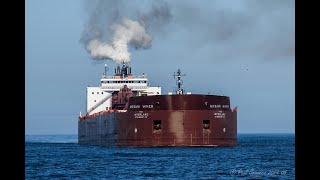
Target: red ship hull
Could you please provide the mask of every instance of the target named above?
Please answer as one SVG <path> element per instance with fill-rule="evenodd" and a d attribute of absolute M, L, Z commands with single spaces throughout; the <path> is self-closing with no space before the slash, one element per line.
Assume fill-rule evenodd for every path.
<path fill-rule="evenodd" d="M 78 126 L 78 136 L 79 144 L 99 145 L 104 146 L 133 147 L 192 146 L 235 146 L 237 143 L 237 109 L 230 109 L 230 98 L 225 96 L 203 95 L 160 95 L 158 96 L 131 97 L 126 112 L 116 111 L 107 111 L 84 117 L 79 117 Z"/>

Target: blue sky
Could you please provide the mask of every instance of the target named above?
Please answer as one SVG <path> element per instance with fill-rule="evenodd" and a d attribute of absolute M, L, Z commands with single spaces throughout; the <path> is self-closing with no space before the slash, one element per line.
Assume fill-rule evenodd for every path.
<path fill-rule="evenodd" d="M 130 49 L 132 70 L 136 74 L 147 73 L 152 86 L 161 86 L 164 94 L 175 89 L 175 82 L 172 75 L 179 67 L 188 76 L 184 77 L 184 88 L 192 93 L 217 94 L 231 96 L 231 107 L 238 106 L 238 133 L 293 133 L 295 128 L 295 63 L 294 48 L 295 44 L 294 33 L 294 1 L 248 1 L 204 1 L 162 1 L 168 4 L 172 16 L 168 24 L 150 30 L 152 34 L 152 47 L 145 50 L 138 50 Z M 25 122 L 26 134 L 77 134 L 77 118 L 80 111 L 84 112 L 86 103 L 86 85 L 98 85 L 105 63 L 112 67 L 116 65 L 111 61 L 100 61 L 92 60 L 80 40 L 86 22 L 89 16 L 86 9 L 88 2 L 77 0 L 27 0 L 26 4 L 25 29 L 25 74 L 26 82 L 25 87 L 26 107 Z M 148 1 L 132 1 L 122 9 L 120 15 L 129 15 L 148 7 Z"/>

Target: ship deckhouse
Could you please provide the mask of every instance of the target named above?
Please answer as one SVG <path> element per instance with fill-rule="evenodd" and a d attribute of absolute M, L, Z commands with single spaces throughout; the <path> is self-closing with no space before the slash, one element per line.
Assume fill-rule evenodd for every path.
<path fill-rule="evenodd" d="M 136 76 L 132 75 L 131 68 L 128 64 L 122 63 L 121 68 L 120 65 L 116 67 L 113 76 L 108 76 L 107 73 L 108 68 L 105 64 L 105 71 L 101 78 L 100 86 L 96 87 L 87 87 L 87 113 L 88 115 L 96 113 L 101 111 L 108 110 L 112 109 L 112 97 L 114 96 L 126 85 L 127 88 L 131 89 L 133 96 L 144 96 L 161 95 L 161 87 L 150 87 L 149 85 L 147 76 L 143 73 L 141 76 Z"/>

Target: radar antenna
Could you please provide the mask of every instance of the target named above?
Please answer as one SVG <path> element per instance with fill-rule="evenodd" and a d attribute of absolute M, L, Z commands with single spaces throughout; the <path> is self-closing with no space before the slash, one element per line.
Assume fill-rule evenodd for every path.
<path fill-rule="evenodd" d="M 185 74 L 182 75 L 180 69 L 178 69 L 177 74 L 174 72 L 174 80 L 177 75 L 178 79 L 176 82 L 178 86 L 177 93 L 178 94 L 180 95 L 183 94 L 183 90 L 182 86 L 183 82 L 181 79 L 181 76 L 185 76 L 187 75 Z"/>

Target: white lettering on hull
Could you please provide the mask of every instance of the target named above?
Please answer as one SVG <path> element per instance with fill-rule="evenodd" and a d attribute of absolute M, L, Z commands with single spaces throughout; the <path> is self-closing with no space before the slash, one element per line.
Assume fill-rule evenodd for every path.
<path fill-rule="evenodd" d="M 215 118 L 224 118 L 225 120 L 225 113 L 221 111 L 217 112 L 215 112 L 214 115 Z"/>
<path fill-rule="evenodd" d="M 142 106 L 138 105 L 130 105 L 129 108 L 131 109 L 142 108 L 140 107 L 145 108 L 150 108 L 148 109 L 153 108 L 153 105 L 140 105 Z"/>
<path fill-rule="evenodd" d="M 222 108 L 220 107 L 225 108 L 229 108 L 229 105 L 222 105 L 218 104 L 220 105 L 214 104 L 209 106 L 211 107 L 209 108 Z"/>
<path fill-rule="evenodd" d="M 148 117 L 148 113 L 143 113 L 143 111 L 140 111 L 136 113 L 135 112 L 134 117 L 137 119 L 147 118 Z"/>

